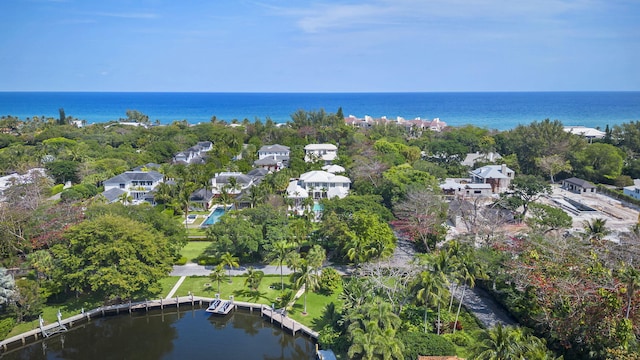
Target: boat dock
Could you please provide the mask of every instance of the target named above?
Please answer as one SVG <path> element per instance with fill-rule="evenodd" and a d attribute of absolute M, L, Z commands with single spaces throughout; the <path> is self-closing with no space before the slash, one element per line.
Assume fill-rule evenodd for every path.
<path fill-rule="evenodd" d="M 317 341 L 318 333 L 288 317 L 284 314 L 263 304 L 236 301 L 232 298 L 228 300 L 222 300 L 218 298 L 209 298 L 190 295 L 188 296 L 126 303 L 101 307 L 87 311 L 82 309 L 80 314 L 74 315 L 63 320 L 59 314 L 58 320 L 50 324 L 45 324 L 41 322 L 38 328 L 23 333 L 0 341 L 0 350 L 5 353 L 9 349 L 24 345 L 29 342 L 36 341 L 54 334 L 66 331 L 72 327 L 89 321 L 93 318 L 113 315 L 158 309 L 162 309 L 166 307 L 179 309 L 188 305 L 191 309 L 206 307 L 208 312 L 224 315 L 229 313 L 233 310 L 239 310 L 260 311 L 261 317 L 266 318 L 272 323 L 279 324 L 281 328 L 289 330 L 294 335 L 300 333 Z M 217 301 L 221 302 L 214 308 L 215 312 L 208 310 Z M 223 309 L 223 303 L 228 305 Z"/>

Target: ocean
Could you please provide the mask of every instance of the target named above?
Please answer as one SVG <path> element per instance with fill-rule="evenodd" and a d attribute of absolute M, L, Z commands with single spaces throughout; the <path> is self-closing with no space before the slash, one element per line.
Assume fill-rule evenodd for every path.
<path fill-rule="evenodd" d="M 277 123 L 290 121 L 292 114 L 299 110 L 336 112 L 340 106 L 346 116 L 351 115 L 361 118 L 367 115 L 377 118 L 384 116 L 392 120 L 397 117 L 430 119 L 437 118 L 451 126 L 459 126 L 469 124 L 490 129 L 507 130 L 516 126 L 546 119 L 559 120 L 568 126 L 580 125 L 600 128 L 640 120 L 640 92 L 506 92 L 396 93 L 159 93 L 95 92 L 0 92 L 0 115 L 10 115 L 24 118 L 36 116 L 58 117 L 58 108 L 64 108 L 66 114 L 93 124 L 126 118 L 126 110 L 137 110 L 149 116 L 152 122 L 167 124 L 177 120 L 185 120 L 192 124 L 209 121 L 213 116 L 229 122 L 235 119 L 262 120 L 270 119 Z"/>

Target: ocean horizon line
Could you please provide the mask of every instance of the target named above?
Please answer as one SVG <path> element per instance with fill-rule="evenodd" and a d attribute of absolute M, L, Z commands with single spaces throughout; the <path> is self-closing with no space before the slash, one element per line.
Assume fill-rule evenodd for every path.
<path fill-rule="evenodd" d="M 498 90 L 476 91 L 392 91 L 132 91 L 124 90 L 120 91 L 108 90 L 104 91 L 90 90 L 0 90 L 0 93 L 59 93 L 74 94 L 85 93 L 100 94 L 104 93 L 123 94 L 129 93 L 142 94 L 281 94 L 285 95 L 290 94 L 520 94 L 535 93 L 539 94 L 568 93 L 640 93 L 640 90 Z"/>

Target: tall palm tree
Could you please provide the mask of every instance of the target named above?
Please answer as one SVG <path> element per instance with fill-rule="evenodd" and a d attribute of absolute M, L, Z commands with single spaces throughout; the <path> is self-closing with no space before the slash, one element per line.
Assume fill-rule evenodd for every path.
<path fill-rule="evenodd" d="M 309 250 L 306 257 L 307 261 L 309 265 L 316 274 L 317 276 L 323 264 L 326 259 L 326 253 L 325 249 L 321 246 L 315 243 Z"/>
<path fill-rule="evenodd" d="M 436 278 L 443 280 L 442 286 L 436 287 L 437 303 L 437 334 L 440 335 L 441 321 L 441 309 L 442 301 L 445 299 L 443 295 L 447 288 L 449 288 L 449 282 L 448 277 L 455 272 L 456 268 L 452 258 L 448 252 L 440 250 L 435 257 L 435 261 L 433 264 L 433 270 L 436 274 Z"/>
<path fill-rule="evenodd" d="M 430 270 L 424 270 L 419 275 L 414 287 L 417 291 L 416 296 L 420 303 L 424 304 L 424 332 L 427 333 L 427 315 L 429 306 L 439 302 L 442 300 L 438 297 L 441 293 L 440 291 L 445 285 L 445 280 L 443 277 L 442 273 L 435 272 Z"/>
<path fill-rule="evenodd" d="M 287 258 L 288 254 L 292 251 L 292 245 L 286 240 L 280 240 L 273 243 L 267 258 L 278 261 L 278 267 L 280 268 L 281 286 L 281 291 L 284 291 L 283 272 L 283 264 Z"/>
<path fill-rule="evenodd" d="M 217 293 L 220 294 L 220 282 L 224 279 L 225 275 L 224 270 L 224 264 L 220 263 L 211 271 L 210 275 L 210 279 L 217 282 Z"/>
<path fill-rule="evenodd" d="M 133 202 L 133 198 L 129 193 L 125 192 L 118 196 L 118 199 L 122 204 L 127 205 L 132 203 Z"/>
<path fill-rule="evenodd" d="M 302 314 L 307 314 L 307 294 L 309 290 L 314 290 L 318 285 L 318 277 L 312 267 L 308 265 L 307 261 L 304 258 L 301 262 L 300 272 L 296 281 L 296 285 L 300 288 L 304 287 L 304 308 Z"/>
<path fill-rule="evenodd" d="M 619 276 L 621 281 L 626 285 L 627 289 L 627 307 L 625 317 L 627 319 L 629 318 L 632 302 L 634 296 L 636 291 L 640 288 L 640 271 L 631 264 L 624 264 L 619 270 Z"/>
<path fill-rule="evenodd" d="M 231 271 L 234 267 L 238 267 L 239 265 L 239 259 L 228 252 L 227 252 L 222 255 L 220 259 L 222 263 L 228 266 L 229 283 L 233 282 L 232 281 L 231 276 Z"/>
<path fill-rule="evenodd" d="M 369 360 L 378 359 L 377 355 L 379 344 L 379 339 L 381 335 L 381 331 L 375 322 L 376 321 L 370 321 L 362 328 L 358 327 L 351 332 L 352 344 L 348 350 L 348 357 L 352 359 L 358 359 Z"/>
<path fill-rule="evenodd" d="M 466 289 L 467 287 L 474 288 L 476 279 L 482 279 L 487 277 L 483 270 L 480 264 L 473 258 L 467 254 L 466 256 L 462 257 L 459 266 L 458 280 L 462 282 L 462 294 L 459 300 L 458 307 L 456 314 L 453 331 L 454 334 L 456 330 L 462 303 L 463 303 Z"/>

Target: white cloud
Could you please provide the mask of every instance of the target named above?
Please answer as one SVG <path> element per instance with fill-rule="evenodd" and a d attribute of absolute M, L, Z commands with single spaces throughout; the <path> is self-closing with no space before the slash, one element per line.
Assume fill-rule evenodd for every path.
<path fill-rule="evenodd" d="M 326 32 L 343 29 L 356 29 L 366 25 L 382 27 L 390 25 L 410 26 L 414 25 L 469 20 L 495 22 L 523 22 L 527 23 L 548 22 L 555 20 L 560 15 L 570 12 L 583 9 L 595 9 L 601 0 L 495 0 L 491 1 L 475 0 L 365 0 L 348 5 L 329 3 L 313 3 L 306 7 L 287 8 L 261 3 L 277 15 L 293 18 L 297 26 L 306 33 Z"/>

